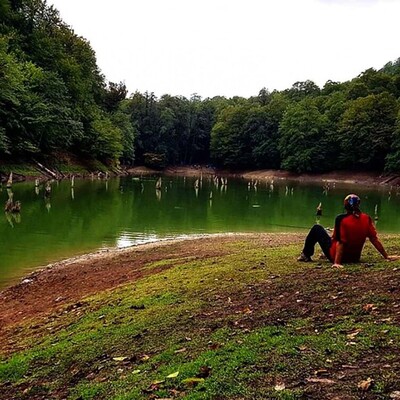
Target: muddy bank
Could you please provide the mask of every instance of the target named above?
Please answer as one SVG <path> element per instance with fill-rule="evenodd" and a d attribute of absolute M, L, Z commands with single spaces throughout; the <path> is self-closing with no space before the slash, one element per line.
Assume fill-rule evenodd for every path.
<path fill-rule="evenodd" d="M 146 276 L 150 273 L 157 273 L 174 265 L 174 259 L 185 257 L 189 259 L 203 259 L 223 254 L 221 250 L 221 244 L 243 240 L 262 240 L 267 247 L 300 242 L 304 236 L 300 234 L 225 234 L 223 235 L 210 235 L 185 239 L 170 240 L 136 246 L 124 249 L 111 249 L 107 251 L 101 251 L 77 257 L 51 264 L 30 274 L 19 283 L 0 292 L 0 339 L 2 330 L 8 326 L 54 310 L 59 308 L 64 304 L 73 302 L 88 296 Z M 163 265 L 151 270 L 144 268 L 147 264 L 164 260 Z"/>
<path fill-rule="evenodd" d="M 266 170 L 244 171 L 238 171 L 220 170 L 209 167 L 200 166 L 190 167 L 183 166 L 179 167 L 169 167 L 162 171 L 158 171 L 143 167 L 136 167 L 127 169 L 126 172 L 132 175 L 163 174 L 173 176 L 188 176 L 192 177 L 203 176 L 220 176 L 242 178 L 248 180 L 254 179 L 263 180 L 293 180 L 301 182 L 334 182 L 352 184 L 359 184 L 371 186 L 380 185 L 400 185 L 400 176 L 393 174 L 382 174 L 369 172 L 336 171 L 320 174 L 298 174 L 281 170 Z"/>
<path fill-rule="evenodd" d="M 79 172 L 63 171 L 53 170 L 44 165 L 42 169 L 35 165 L 31 165 L 29 174 L 26 174 L 13 172 L 15 182 L 38 179 L 42 181 L 50 179 L 68 179 L 72 176 L 83 178 L 88 178 L 93 177 L 100 178 L 131 175 L 136 176 L 159 175 L 197 177 L 204 176 L 219 176 L 241 178 L 249 180 L 255 179 L 262 180 L 292 180 L 302 182 L 333 182 L 353 184 L 361 184 L 370 186 L 379 185 L 391 185 L 395 186 L 400 185 L 400 175 L 396 174 L 383 174 L 371 172 L 335 171 L 319 174 L 298 174 L 282 170 L 264 170 L 242 171 L 233 171 L 221 169 L 217 169 L 210 166 L 197 165 L 193 166 L 171 166 L 161 170 L 152 169 L 144 166 L 126 167 L 110 170 L 108 172 L 90 171 L 81 167 Z M 2 164 L 0 172 L 0 178 L 3 183 L 7 181 L 9 174 L 12 170 L 12 165 L 8 168 Z"/>

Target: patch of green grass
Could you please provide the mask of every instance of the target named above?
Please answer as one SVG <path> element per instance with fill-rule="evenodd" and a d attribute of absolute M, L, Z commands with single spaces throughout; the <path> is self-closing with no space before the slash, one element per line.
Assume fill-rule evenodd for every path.
<path fill-rule="evenodd" d="M 56 168 L 62 173 L 65 174 L 84 174 L 88 172 L 86 168 L 84 166 L 76 164 L 55 164 Z"/>
<path fill-rule="evenodd" d="M 32 165 L 28 164 L 9 164 L 5 165 L 0 165 L 0 172 L 6 175 L 10 174 L 10 172 L 26 176 L 36 176 L 39 174 L 38 172 Z"/>
<path fill-rule="evenodd" d="M 29 359 L 27 356 L 18 354 L 12 357 L 6 361 L 0 361 L 0 382 L 17 382 L 22 379 L 27 372 L 29 368 Z"/>
<path fill-rule="evenodd" d="M 71 394 L 70 399 L 74 399 L 89 400 L 94 399 L 103 398 L 107 395 L 109 384 L 105 383 L 91 383 L 90 385 L 86 384 L 78 384 L 73 390 Z"/>

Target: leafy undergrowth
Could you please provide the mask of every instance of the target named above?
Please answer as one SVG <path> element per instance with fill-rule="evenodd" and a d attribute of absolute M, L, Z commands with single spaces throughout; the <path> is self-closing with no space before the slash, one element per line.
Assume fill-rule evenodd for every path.
<path fill-rule="evenodd" d="M 346 266 L 345 270 L 333 270 L 327 262 L 299 263 L 294 261 L 300 245 L 282 245 L 266 249 L 258 242 L 238 238 L 229 243 L 220 244 L 225 255 L 204 259 L 176 258 L 171 268 L 65 306 L 60 312 L 21 325 L 14 331 L 21 350 L 0 356 L 0 399 L 71 399 L 75 400 L 106 399 L 122 400 L 135 399 L 378 399 L 400 398 L 400 264 L 383 262 L 369 245 L 364 252 L 364 263 Z M 384 240 L 391 253 L 400 253 L 398 238 L 391 237 Z M 149 269 L 159 267 L 159 262 L 145 266 Z"/>
<path fill-rule="evenodd" d="M 35 169 L 33 165 L 25 163 L 26 164 L 8 164 L 6 165 L 0 164 L 0 174 L 2 174 L 7 177 L 9 176 L 10 172 L 12 172 L 15 174 L 26 176 L 36 176 L 39 174 L 37 169 Z"/>

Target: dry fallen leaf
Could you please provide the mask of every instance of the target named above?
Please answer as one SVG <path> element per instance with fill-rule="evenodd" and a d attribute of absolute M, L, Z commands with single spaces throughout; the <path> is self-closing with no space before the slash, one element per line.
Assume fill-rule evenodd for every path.
<path fill-rule="evenodd" d="M 151 386 L 152 385 L 156 386 L 161 384 L 165 382 L 165 380 L 159 380 L 152 382 Z"/>
<path fill-rule="evenodd" d="M 329 372 L 325 369 L 322 369 L 314 371 L 314 375 L 316 376 L 327 375 L 328 373 Z"/>
<path fill-rule="evenodd" d="M 160 381 L 156 381 L 152 382 L 150 386 L 146 389 L 144 389 L 144 392 L 149 393 L 151 393 L 160 389 L 160 385 L 166 381 L 162 380 L 158 380 Z"/>
<path fill-rule="evenodd" d="M 133 370 L 132 373 L 133 375 L 138 374 L 142 371 L 138 369 L 137 370 Z"/>
<path fill-rule="evenodd" d="M 204 378 L 200 378 L 192 377 L 193 378 L 188 378 L 183 380 L 182 383 L 188 386 L 192 386 L 192 387 L 196 386 L 201 383 L 204 382 Z"/>
<path fill-rule="evenodd" d="M 274 388 L 276 391 L 280 391 L 285 390 L 286 387 L 284 383 L 283 382 L 281 383 L 276 384 Z"/>
<path fill-rule="evenodd" d="M 116 361 L 123 361 L 127 359 L 129 357 L 114 357 L 113 360 Z"/>
<path fill-rule="evenodd" d="M 187 348 L 183 348 L 179 349 L 173 352 L 176 354 L 181 353 L 188 351 L 187 350 Z"/>
<path fill-rule="evenodd" d="M 306 378 L 307 382 L 313 383 L 330 384 L 334 384 L 335 382 L 336 381 L 326 378 Z"/>
<path fill-rule="evenodd" d="M 179 375 L 179 371 L 177 371 L 175 372 L 170 374 L 165 378 L 171 378 L 169 379 L 174 378 L 175 378 Z"/>
<path fill-rule="evenodd" d="M 367 312 L 370 312 L 375 310 L 378 308 L 372 303 L 368 303 L 363 306 L 363 310 Z"/>
<path fill-rule="evenodd" d="M 357 366 L 344 364 L 343 363 L 342 368 L 351 369 L 356 369 L 360 368 Z"/>
<path fill-rule="evenodd" d="M 361 329 L 357 329 L 347 334 L 346 337 L 349 339 L 354 339 L 361 331 Z"/>
<path fill-rule="evenodd" d="M 365 380 L 359 382 L 357 386 L 359 386 L 357 387 L 363 391 L 367 391 L 372 387 L 373 383 L 374 382 L 372 378 L 371 379 L 370 377 Z"/>

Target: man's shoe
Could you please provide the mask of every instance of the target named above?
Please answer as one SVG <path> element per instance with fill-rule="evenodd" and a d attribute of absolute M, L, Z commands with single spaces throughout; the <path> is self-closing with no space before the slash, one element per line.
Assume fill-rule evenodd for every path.
<path fill-rule="evenodd" d="M 297 259 L 297 261 L 302 262 L 308 262 L 312 261 L 311 257 L 306 256 L 303 252 L 302 252 L 300 256 Z"/>

